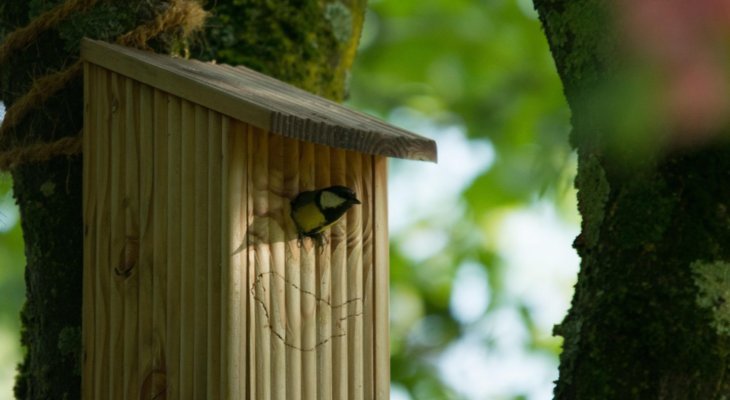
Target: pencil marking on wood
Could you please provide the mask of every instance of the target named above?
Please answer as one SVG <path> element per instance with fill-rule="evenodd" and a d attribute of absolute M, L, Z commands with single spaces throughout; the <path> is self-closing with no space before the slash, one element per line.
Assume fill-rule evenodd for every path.
<path fill-rule="evenodd" d="M 263 278 L 268 275 L 274 276 L 280 279 L 286 284 L 306 295 L 311 296 L 318 303 L 322 303 L 333 309 L 345 307 L 353 303 L 360 304 L 360 311 L 352 313 L 338 319 L 340 321 L 362 317 L 362 298 L 356 298 L 350 299 L 343 303 L 335 305 L 331 304 L 328 300 L 317 296 L 315 293 L 305 290 L 290 282 L 283 276 L 273 271 L 266 271 L 258 274 L 250 289 L 251 296 L 254 300 L 261 308 L 266 320 L 270 321 L 271 316 L 264 300 L 266 291 L 265 285 L 261 283 Z M 270 322 L 267 326 L 271 333 L 275 336 L 286 346 L 293 349 L 304 352 L 310 352 L 315 351 L 323 345 L 335 338 L 348 336 L 346 331 L 326 336 L 325 338 L 318 341 L 311 347 L 306 347 L 297 346 L 288 342 L 283 334 L 276 330 Z M 262 291 L 262 296 L 256 294 L 257 289 Z"/>

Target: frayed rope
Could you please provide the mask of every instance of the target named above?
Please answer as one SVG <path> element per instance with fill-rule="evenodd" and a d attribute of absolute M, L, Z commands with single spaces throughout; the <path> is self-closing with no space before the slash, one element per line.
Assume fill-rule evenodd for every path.
<path fill-rule="evenodd" d="M 207 14 L 196 0 L 173 0 L 163 13 L 159 14 L 152 20 L 117 38 L 117 43 L 138 48 L 147 48 L 147 42 L 160 34 L 176 28 L 182 29 L 183 37 L 202 27 Z M 28 92 L 21 97 L 7 110 L 0 129 L 0 142 L 32 111 L 42 106 L 46 100 L 65 87 L 68 83 L 79 75 L 82 69 L 82 60 L 77 60 L 70 67 L 36 79 Z M 4 62 L 11 52 L 27 45 L 37 38 L 43 31 L 53 28 L 75 11 L 82 11 L 96 3 L 96 0 L 69 0 L 36 18 L 28 25 L 9 34 L 0 46 L 0 65 Z M 55 156 L 78 154 L 82 149 L 80 135 L 60 139 L 53 142 L 40 142 L 27 145 L 18 145 L 0 153 L 0 171 L 9 170 L 25 163 L 45 161 Z"/>

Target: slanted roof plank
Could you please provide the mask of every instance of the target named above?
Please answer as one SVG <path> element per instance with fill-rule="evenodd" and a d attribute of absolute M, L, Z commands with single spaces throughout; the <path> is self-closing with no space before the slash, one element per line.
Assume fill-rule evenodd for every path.
<path fill-rule="evenodd" d="M 388 124 L 372 116 L 349 109 L 343 106 L 247 68 L 180 59 L 102 42 L 85 39 L 82 43 L 82 55 L 87 61 L 258 127 L 283 136 L 325 145 L 372 154 L 429 161 L 436 161 L 436 145 L 434 141 Z"/>

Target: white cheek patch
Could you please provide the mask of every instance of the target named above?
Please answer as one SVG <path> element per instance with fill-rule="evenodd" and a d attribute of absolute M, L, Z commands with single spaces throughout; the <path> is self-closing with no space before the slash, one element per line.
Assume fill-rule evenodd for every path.
<path fill-rule="evenodd" d="M 320 206 L 324 209 L 333 208 L 337 207 L 341 205 L 345 202 L 345 199 L 331 192 L 325 191 L 321 193 L 320 200 Z"/>

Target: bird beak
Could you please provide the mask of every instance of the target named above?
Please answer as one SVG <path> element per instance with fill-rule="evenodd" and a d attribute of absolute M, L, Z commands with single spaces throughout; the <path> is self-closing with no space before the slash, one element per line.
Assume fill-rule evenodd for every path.
<path fill-rule="evenodd" d="M 349 201 L 353 204 L 361 204 L 361 200 L 360 202 L 357 198 L 354 198 Z"/>

